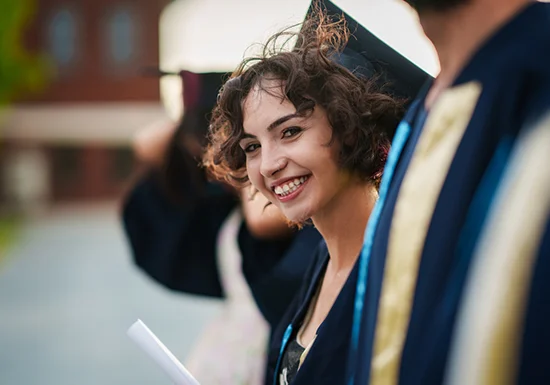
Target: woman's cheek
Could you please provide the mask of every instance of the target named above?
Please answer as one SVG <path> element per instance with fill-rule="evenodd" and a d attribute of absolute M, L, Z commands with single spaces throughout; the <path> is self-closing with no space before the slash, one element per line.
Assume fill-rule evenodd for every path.
<path fill-rule="evenodd" d="M 256 166 L 256 162 L 254 162 L 254 160 L 247 159 L 247 164 L 246 166 L 247 170 L 247 174 L 250 181 L 255 188 L 260 191 L 263 191 L 263 187 L 260 183 L 262 179 L 260 173 L 259 175 L 259 170 Z"/>

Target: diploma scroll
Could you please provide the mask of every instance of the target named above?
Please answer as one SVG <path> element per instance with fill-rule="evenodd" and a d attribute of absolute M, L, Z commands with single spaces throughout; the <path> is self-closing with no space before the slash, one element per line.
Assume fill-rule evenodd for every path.
<path fill-rule="evenodd" d="M 144 323 L 138 319 L 127 331 L 128 336 L 147 354 L 158 364 L 171 379 L 175 385 L 200 385 L 199 383 L 168 349 Z"/>

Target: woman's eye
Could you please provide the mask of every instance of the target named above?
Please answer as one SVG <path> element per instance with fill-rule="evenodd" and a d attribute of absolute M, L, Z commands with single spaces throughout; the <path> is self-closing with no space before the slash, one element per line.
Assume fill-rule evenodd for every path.
<path fill-rule="evenodd" d="M 285 138 L 292 137 L 296 135 L 302 131 L 303 130 L 298 127 L 290 127 L 286 129 L 283 132 L 282 136 Z"/>
<path fill-rule="evenodd" d="M 244 151 L 245 153 L 249 153 L 253 152 L 258 148 L 260 147 L 259 144 L 250 144 L 244 147 Z"/>

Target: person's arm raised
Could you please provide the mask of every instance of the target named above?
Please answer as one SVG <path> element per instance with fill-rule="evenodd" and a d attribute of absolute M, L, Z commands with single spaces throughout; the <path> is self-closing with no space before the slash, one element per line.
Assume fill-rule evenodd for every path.
<path fill-rule="evenodd" d="M 144 128 L 138 131 L 134 136 L 132 142 L 133 151 L 137 159 L 147 164 L 155 166 L 160 166 L 164 161 L 168 147 L 178 124 L 166 121 L 161 124 L 155 124 Z"/>

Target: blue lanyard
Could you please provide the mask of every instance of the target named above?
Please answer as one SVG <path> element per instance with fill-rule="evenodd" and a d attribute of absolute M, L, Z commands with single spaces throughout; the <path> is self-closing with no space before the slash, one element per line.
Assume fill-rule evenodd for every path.
<path fill-rule="evenodd" d="M 285 331 L 282 341 L 276 366 L 275 371 L 273 384 L 275 385 L 279 384 L 277 380 L 279 372 L 280 366 L 284 351 L 293 331 L 293 327 L 292 324 L 289 324 Z"/>
<path fill-rule="evenodd" d="M 365 234 L 364 241 L 360 256 L 358 278 L 356 289 L 350 350 L 348 358 L 348 385 L 353 385 L 355 380 L 355 375 L 357 364 L 359 337 L 365 298 L 368 270 L 375 234 L 395 169 L 403 149 L 407 141 L 411 131 L 411 126 L 407 121 L 403 120 L 398 127 L 389 153 L 387 159 L 381 182 L 379 194 L 379 198 L 374 207 L 368 222 Z"/>

